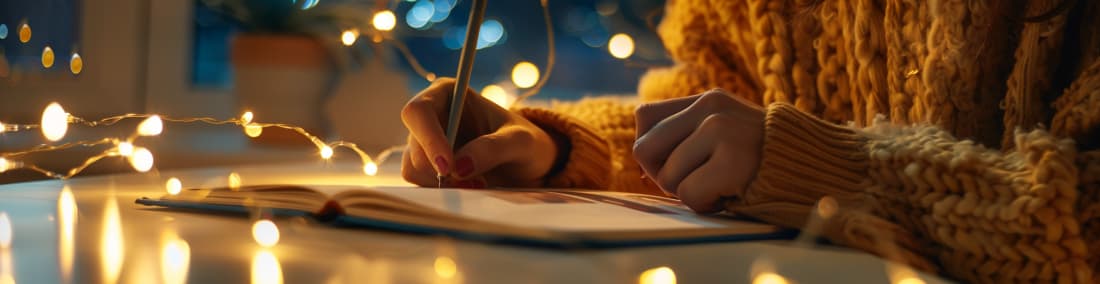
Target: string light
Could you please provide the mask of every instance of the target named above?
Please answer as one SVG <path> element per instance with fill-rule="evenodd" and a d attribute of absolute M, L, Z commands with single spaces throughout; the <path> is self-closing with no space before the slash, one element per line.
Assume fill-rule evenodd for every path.
<path fill-rule="evenodd" d="M 41 130 L 45 138 L 50 141 L 57 141 L 63 138 L 67 132 L 69 120 L 69 115 L 58 103 L 54 102 L 49 104 L 43 113 L 41 123 Z"/>
<path fill-rule="evenodd" d="M 29 42 L 31 38 L 32 34 L 31 28 L 27 23 L 23 23 L 20 28 L 19 35 L 20 42 L 25 43 Z"/>
<path fill-rule="evenodd" d="M 152 153 L 148 149 L 141 147 L 135 147 L 133 154 L 128 157 L 131 165 L 136 171 L 141 172 L 145 172 L 149 171 L 152 167 L 154 163 L 154 159 Z"/>
<path fill-rule="evenodd" d="M 152 115 L 144 120 L 139 124 L 137 133 L 141 136 L 156 136 L 162 133 L 163 129 L 163 123 L 158 115 Z"/>
<path fill-rule="evenodd" d="M 526 61 L 522 61 L 515 65 L 512 71 L 512 80 L 515 85 L 520 88 L 528 88 L 533 86 L 539 81 L 539 72 L 537 67 L 533 64 Z"/>
<path fill-rule="evenodd" d="M 55 60 L 54 52 L 50 46 L 46 46 L 43 50 L 41 57 L 41 62 L 44 68 L 52 68 L 53 65 Z"/>
<path fill-rule="evenodd" d="M 364 165 L 364 173 L 370 176 L 375 176 L 379 170 L 378 165 L 373 162 L 368 162 L 368 163 Z"/>
<path fill-rule="evenodd" d="M 280 237 L 280 233 L 278 228 L 272 221 L 264 219 L 265 220 L 259 220 L 252 225 L 252 235 L 256 243 L 265 248 L 275 246 L 278 242 Z"/>
<path fill-rule="evenodd" d="M 782 276 L 772 272 L 763 272 L 753 277 L 752 284 L 787 284 L 790 282 L 786 278 Z"/>
<path fill-rule="evenodd" d="M 396 16 L 392 11 L 388 10 L 385 10 L 375 13 L 372 19 L 372 23 L 375 29 L 382 31 L 390 31 L 394 29 L 396 25 Z"/>
<path fill-rule="evenodd" d="M 645 271 L 639 276 L 638 283 L 641 284 L 676 284 L 677 280 L 676 276 L 674 272 L 671 268 L 664 266 L 660 267 L 649 269 Z"/>
<path fill-rule="evenodd" d="M 341 35 L 341 39 L 342 43 L 346 46 L 352 46 L 356 41 L 359 35 L 358 30 L 352 29 L 348 29 L 350 30 L 345 30 Z"/>
<path fill-rule="evenodd" d="M 182 190 L 182 184 L 181 180 L 175 177 L 171 177 L 173 178 L 168 179 L 166 183 L 166 190 L 168 194 L 173 195 L 178 195 Z"/>
<path fill-rule="evenodd" d="M 235 172 L 233 172 L 228 175 L 227 180 L 227 186 L 234 191 L 240 188 L 242 184 L 241 178 L 239 174 Z"/>
<path fill-rule="evenodd" d="M 247 124 L 251 124 L 254 117 L 254 113 L 250 111 L 247 111 L 242 114 L 240 119 L 242 123 Z"/>
<path fill-rule="evenodd" d="M 118 154 L 124 157 L 130 157 L 134 152 L 134 147 L 132 143 L 123 141 L 118 143 L 117 148 Z"/>
<path fill-rule="evenodd" d="M 320 156 L 324 159 L 326 160 L 331 159 L 334 153 L 332 148 L 326 145 L 324 145 L 320 147 Z"/>
<path fill-rule="evenodd" d="M 618 33 L 611 37 L 608 44 L 608 49 L 611 55 L 616 58 L 623 59 L 630 57 L 634 51 L 634 42 L 632 38 L 628 35 L 622 33 Z"/>
<path fill-rule="evenodd" d="M 502 87 L 492 84 L 490 84 L 481 90 L 481 95 L 485 98 L 502 107 L 502 108 L 509 109 L 514 101 L 515 99 L 508 94 Z"/>
<path fill-rule="evenodd" d="M 77 53 L 73 53 L 70 60 L 70 70 L 74 75 L 79 74 L 81 73 L 83 68 L 83 64 L 81 56 Z"/>
<path fill-rule="evenodd" d="M 435 259 L 433 267 L 440 279 L 450 279 L 454 277 L 457 273 L 457 266 L 455 262 L 450 257 L 440 256 Z"/>

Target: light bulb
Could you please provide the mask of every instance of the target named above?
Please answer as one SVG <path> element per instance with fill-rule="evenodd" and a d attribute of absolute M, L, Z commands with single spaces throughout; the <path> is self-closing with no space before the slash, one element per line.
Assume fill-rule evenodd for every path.
<path fill-rule="evenodd" d="M 132 143 L 128 142 L 120 142 L 117 147 L 117 149 L 118 153 L 122 156 L 128 157 L 132 155 L 134 151 L 134 147 Z"/>
<path fill-rule="evenodd" d="M 503 108 L 507 109 L 511 106 L 515 99 L 509 94 L 501 87 L 496 85 L 491 84 L 482 89 L 481 95 L 485 98 L 502 107 Z"/>
<path fill-rule="evenodd" d="M 161 118 L 157 114 L 149 117 L 140 123 L 138 127 L 138 134 L 142 136 L 155 136 L 161 134 L 163 130 L 163 123 Z"/>
<path fill-rule="evenodd" d="M 166 190 L 168 194 L 173 195 L 178 195 L 182 190 L 182 184 L 181 180 L 175 177 L 171 177 L 173 178 L 168 179 L 166 183 Z"/>
<path fill-rule="evenodd" d="M 341 39 L 342 43 L 346 46 L 350 46 L 354 44 L 358 37 L 358 31 L 352 30 L 345 30 L 341 35 Z"/>
<path fill-rule="evenodd" d="M 44 68 L 51 68 L 53 65 L 55 60 L 55 56 L 53 51 L 51 47 L 47 46 L 43 48 L 43 51 L 41 57 L 41 62 Z"/>
<path fill-rule="evenodd" d="M 234 172 L 232 172 L 228 175 L 227 180 L 227 185 L 230 189 L 235 191 L 239 189 L 241 187 L 242 183 L 241 177 L 238 173 Z"/>
<path fill-rule="evenodd" d="M 79 74 L 81 73 L 83 68 L 83 64 L 81 56 L 77 53 L 73 53 L 71 57 L 70 64 L 70 71 L 74 74 Z"/>
<path fill-rule="evenodd" d="M 24 23 L 25 24 L 22 24 L 20 28 L 19 35 L 20 42 L 25 43 L 29 42 L 29 39 L 30 41 L 32 35 L 32 31 L 28 24 Z"/>
<path fill-rule="evenodd" d="M 280 233 L 278 227 L 271 220 L 258 220 L 252 227 L 252 235 L 257 244 L 263 247 L 271 247 L 277 244 L 280 238 Z"/>
<path fill-rule="evenodd" d="M 7 126 L 4 123 L 0 122 L 0 133 L 2 133 L 6 132 L 7 128 L 6 130 Z"/>
<path fill-rule="evenodd" d="M 664 266 L 655 268 L 649 269 L 645 271 L 639 276 L 638 283 L 643 284 L 673 284 L 677 283 L 676 276 L 674 272 L 671 268 Z"/>
<path fill-rule="evenodd" d="M 790 282 L 786 278 L 775 273 L 771 272 L 765 272 L 755 276 L 752 281 L 753 284 L 787 284 Z"/>
<path fill-rule="evenodd" d="M 254 138 L 258 137 L 262 134 L 263 130 L 263 127 L 259 125 L 253 124 L 247 124 L 243 127 L 245 134 L 249 137 Z"/>
<path fill-rule="evenodd" d="M 515 85 L 520 88 L 528 88 L 534 86 L 538 82 L 539 76 L 539 71 L 536 65 L 529 62 L 524 61 L 515 65 L 512 71 L 512 80 Z"/>
<path fill-rule="evenodd" d="M 330 159 L 333 155 L 333 149 L 326 145 L 324 145 L 320 147 L 320 156 L 324 159 Z"/>
<path fill-rule="evenodd" d="M 374 28 L 381 31 L 388 31 L 393 30 L 396 25 L 396 19 L 395 15 L 392 11 L 388 10 L 384 10 L 374 14 L 372 21 Z"/>
<path fill-rule="evenodd" d="M 0 157 L 0 173 L 2 173 L 10 169 L 11 165 L 11 163 L 6 159 L 2 157 Z"/>
<path fill-rule="evenodd" d="M 378 172 L 379 169 L 377 164 L 373 162 L 369 162 L 364 165 L 364 173 L 370 176 L 375 176 Z"/>
<path fill-rule="evenodd" d="M 249 111 L 245 111 L 241 116 L 241 118 L 240 118 L 244 125 L 245 124 L 250 124 L 254 118 L 254 116 L 253 112 Z"/>
<path fill-rule="evenodd" d="M 67 132 L 69 115 L 61 106 L 60 104 L 53 102 L 47 106 L 43 113 L 40 125 L 41 126 L 41 130 L 45 138 L 50 141 L 57 141 L 63 138 Z"/>
<path fill-rule="evenodd" d="M 611 37 L 609 41 L 608 47 L 609 51 L 614 58 L 624 59 L 630 57 L 634 51 L 634 47 L 635 48 L 633 39 L 627 34 L 620 33 Z"/>
<path fill-rule="evenodd" d="M 152 154 L 148 149 L 141 147 L 135 147 L 133 154 L 129 156 L 129 160 L 131 165 L 136 171 L 141 172 L 145 172 L 149 171 L 152 167 L 154 163 L 154 158 Z"/>

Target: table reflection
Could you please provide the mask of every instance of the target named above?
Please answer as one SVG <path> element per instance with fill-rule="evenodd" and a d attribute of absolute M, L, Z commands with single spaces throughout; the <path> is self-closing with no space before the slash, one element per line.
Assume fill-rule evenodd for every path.
<path fill-rule="evenodd" d="M 0 284 L 15 283 L 14 276 L 14 267 L 11 252 L 11 244 L 13 236 L 13 229 L 8 213 L 0 211 Z"/>
<path fill-rule="evenodd" d="M 162 237 L 161 260 L 161 274 L 163 283 L 170 284 L 179 284 L 186 283 L 189 270 L 191 252 L 189 243 L 179 237 L 174 231 L 166 230 Z"/>
<path fill-rule="evenodd" d="M 104 208 L 102 233 L 100 249 L 101 251 L 101 259 L 102 279 L 104 283 L 116 283 L 124 261 L 125 252 L 122 227 L 116 198 L 110 195 Z"/>
<path fill-rule="evenodd" d="M 283 272 L 278 258 L 266 248 L 257 250 L 252 259 L 251 268 L 251 283 L 256 284 L 279 284 L 283 283 Z"/>
<path fill-rule="evenodd" d="M 57 203 L 58 225 L 58 256 L 61 279 L 63 283 L 68 283 L 72 282 L 72 273 L 75 247 L 74 238 L 77 219 L 77 206 L 73 195 L 69 186 L 64 186 L 58 197 Z"/>

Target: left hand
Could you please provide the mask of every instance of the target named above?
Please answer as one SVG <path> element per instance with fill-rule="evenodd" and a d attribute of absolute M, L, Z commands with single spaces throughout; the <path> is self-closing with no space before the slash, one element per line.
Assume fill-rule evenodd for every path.
<path fill-rule="evenodd" d="M 642 105 L 636 111 L 637 131 L 638 135 L 633 148 L 635 158 L 647 176 L 657 183 L 663 191 L 680 198 L 683 203 L 697 212 L 709 213 L 723 210 L 722 199 L 743 192 L 755 175 L 760 163 L 763 144 L 765 114 L 762 108 L 746 100 L 716 89 L 699 95 Z"/>

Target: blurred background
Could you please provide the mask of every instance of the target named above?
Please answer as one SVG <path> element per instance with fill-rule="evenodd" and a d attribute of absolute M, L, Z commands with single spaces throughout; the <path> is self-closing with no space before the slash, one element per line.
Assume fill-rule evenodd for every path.
<path fill-rule="evenodd" d="M 154 113 L 172 117 L 196 117 L 233 118 L 245 111 L 255 111 L 257 121 L 296 124 L 327 139 L 350 140 L 373 152 L 403 143 L 405 135 L 397 114 L 404 102 L 436 77 L 454 77 L 471 4 L 470 0 L 402 0 L 380 1 L 323 0 L 0 0 L 0 123 L 37 123 L 49 102 L 59 102 L 71 115 L 92 119 L 128 113 Z M 572 100 L 591 95 L 633 95 L 639 76 L 649 67 L 667 65 L 669 61 L 653 29 L 660 20 L 664 0 L 551 0 L 546 3 L 553 32 L 554 70 L 532 101 Z M 490 0 L 483 25 L 470 87 L 506 106 L 545 77 L 551 48 L 540 0 Z M 149 142 L 158 153 L 158 169 L 286 160 L 281 154 L 303 156 L 279 147 L 296 144 L 293 137 L 266 131 L 259 139 L 248 139 L 239 128 L 167 124 L 165 136 Z M 39 134 L 28 132 L 0 133 L 0 151 L 13 151 L 44 143 Z M 121 123 L 118 130 L 73 127 L 69 142 L 132 132 L 134 124 Z M 25 158 L 59 168 L 82 161 L 78 152 Z M 110 171 L 109 162 L 101 171 Z"/>

